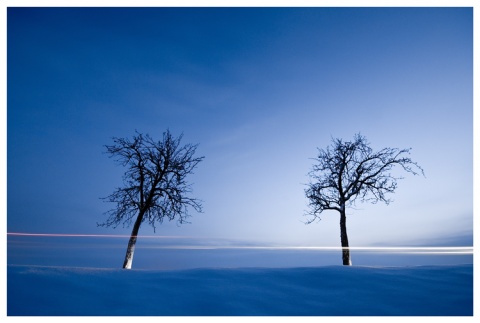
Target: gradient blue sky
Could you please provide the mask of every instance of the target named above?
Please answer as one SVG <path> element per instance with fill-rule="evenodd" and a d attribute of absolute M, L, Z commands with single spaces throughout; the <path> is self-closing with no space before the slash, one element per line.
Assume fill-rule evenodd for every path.
<path fill-rule="evenodd" d="M 327 211 L 320 222 L 305 226 L 307 205 L 304 190 L 317 148 L 329 145 L 332 136 L 349 140 L 357 131 L 366 136 L 375 150 L 385 147 L 412 148 L 412 158 L 424 168 L 426 177 L 407 175 L 400 183 L 391 205 L 360 204 L 347 212 L 347 227 L 351 246 L 430 245 L 472 245 L 473 225 L 473 8 L 39 8 L 8 8 L 7 21 L 7 127 L 7 232 L 106 234 L 130 234 L 131 228 L 100 228 L 95 224 L 106 219 L 103 213 L 113 206 L 100 200 L 120 185 L 123 169 L 106 156 L 103 145 L 111 143 L 111 137 L 131 137 L 136 129 L 158 139 L 168 127 L 175 136 L 184 133 L 184 143 L 199 143 L 198 154 L 206 157 L 191 178 L 194 196 L 204 201 L 204 214 L 192 213 L 191 224 L 164 223 L 157 227 L 157 236 L 183 236 L 200 245 L 211 240 L 287 246 L 339 246 L 339 214 Z M 154 235 L 153 230 L 144 223 L 139 234 Z"/>

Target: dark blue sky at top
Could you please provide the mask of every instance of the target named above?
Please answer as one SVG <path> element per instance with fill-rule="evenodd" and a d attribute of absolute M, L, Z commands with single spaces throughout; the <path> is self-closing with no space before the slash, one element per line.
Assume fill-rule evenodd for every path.
<path fill-rule="evenodd" d="M 110 206 L 100 200 L 121 184 L 122 169 L 104 154 L 104 144 L 111 144 L 111 137 L 130 137 L 137 130 L 158 139 L 167 128 L 177 135 L 184 133 L 184 143 L 199 143 L 198 154 L 206 156 L 192 177 L 194 195 L 204 201 L 204 214 L 192 213 L 191 224 L 180 226 L 167 222 L 157 227 L 157 235 L 231 239 L 293 245 L 339 245 L 338 214 L 326 213 L 318 224 L 304 225 L 307 202 L 303 192 L 317 147 L 326 147 L 333 136 L 348 139 L 358 132 L 363 133 L 377 150 L 384 147 L 412 147 L 412 157 L 425 169 L 426 178 L 405 176 L 390 206 L 361 204 L 347 215 L 351 245 L 434 244 L 443 239 L 464 239 L 471 243 L 473 216 L 473 8 L 8 8 L 7 35 L 7 122 L 8 202 L 7 231 L 12 232 L 111 234 L 129 234 L 130 228 L 97 228 Z M 144 225 L 139 234 L 153 234 L 152 229 Z"/>

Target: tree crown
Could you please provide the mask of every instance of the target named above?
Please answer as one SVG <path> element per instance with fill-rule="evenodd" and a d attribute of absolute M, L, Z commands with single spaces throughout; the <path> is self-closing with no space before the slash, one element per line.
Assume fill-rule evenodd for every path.
<path fill-rule="evenodd" d="M 123 176 L 123 187 L 119 187 L 110 195 L 103 199 L 109 202 L 116 203 L 116 207 L 106 212 L 109 216 L 106 222 L 98 225 L 107 226 L 130 225 L 135 216 L 141 214 L 144 220 L 154 227 L 156 222 L 162 223 L 166 216 L 170 221 L 176 218 L 180 224 L 185 222 L 189 215 L 188 210 L 190 206 L 198 212 L 202 211 L 201 201 L 187 196 L 191 191 L 191 186 L 186 180 L 186 176 L 193 173 L 195 167 L 205 157 L 194 157 L 197 145 L 188 144 L 180 146 L 183 134 L 175 139 L 168 129 L 160 141 L 154 141 L 148 134 L 144 135 L 137 132 L 132 139 L 113 137 L 114 145 L 106 145 L 107 153 L 119 164 L 128 168 Z"/>
<path fill-rule="evenodd" d="M 340 139 L 332 139 L 332 144 L 325 149 L 318 149 L 318 157 L 313 160 L 317 162 L 309 173 L 311 182 L 305 191 L 309 204 L 310 210 L 308 214 L 314 216 L 310 223 L 317 219 L 320 213 L 326 210 L 336 210 L 343 213 L 345 208 L 354 204 L 357 199 L 374 203 L 381 201 L 388 204 L 392 201 L 387 195 L 394 192 L 397 187 L 397 180 L 403 178 L 393 174 L 392 169 L 398 166 L 406 172 L 416 175 L 420 173 L 424 175 L 423 169 L 408 157 L 412 149 L 385 148 L 375 152 L 370 146 L 365 137 L 360 134 L 356 134 L 353 141 L 344 141 Z"/>

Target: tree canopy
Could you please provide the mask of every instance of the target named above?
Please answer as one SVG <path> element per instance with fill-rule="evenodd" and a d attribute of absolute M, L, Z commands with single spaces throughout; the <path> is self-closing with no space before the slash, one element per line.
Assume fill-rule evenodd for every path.
<path fill-rule="evenodd" d="M 376 203 L 380 201 L 388 204 L 392 201 L 388 194 L 394 193 L 397 186 L 397 180 L 404 178 L 391 172 L 396 165 L 407 172 L 415 175 L 424 173 L 423 169 L 409 157 L 411 149 L 385 148 L 378 151 L 373 151 L 365 137 L 360 134 L 356 134 L 353 141 L 344 141 L 340 139 L 332 139 L 332 144 L 325 149 L 318 149 L 318 157 L 314 159 L 317 163 L 313 167 L 309 174 L 312 181 L 305 192 L 311 208 L 309 214 L 314 216 L 313 220 L 321 213 L 326 210 L 335 210 L 340 212 L 342 208 L 352 206 L 357 201 Z"/>
<path fill-rule="evenodd" d="M 201 201 L 187 195 L 191 192 L 191 186 L 186 180 L 186 176 L 192 173 L 197 164 L 205 157 L 194 157 L 197 145 L 188 144 L 180 146 L 182 135 L 175 139 L 168 130 L 163 135 L 163 139 L 155 142 L 148 134 L 144 135 L 137 132 L 133 139 L 113 137 L 114 145 L 106 145 L 107 153 L 118 163 L 127 168 L 123 178 L 124 186 L 118 188 L 110 195 L 104 199 L 109 202 L 116 203 L 116 207 L 107 212 L 109 216 L 106 222 L 101 225 L 107 226 L 130 225 L 132 221 L 140 212 L 144 212 L 144 219 L 155 228 L 155 222 L 162 223 L 165 217 L 171 220 L 177 219 L 180 224 L 186 222 L 189 215 L 188 208 L 191 207 L 200 213 L 202 210 Z"/>

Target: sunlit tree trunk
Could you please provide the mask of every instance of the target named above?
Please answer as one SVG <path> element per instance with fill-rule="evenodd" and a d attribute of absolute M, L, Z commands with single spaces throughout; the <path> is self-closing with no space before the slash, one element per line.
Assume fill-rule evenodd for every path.
<path fill-rule="evenodd" d="M 135 252 L 135 246 L 137 239 L 138 232 L 143 218 L 144 212 L 140 212 L 135 222 L 128 245 L 127 249 L 123 266 L 124 269 L 131 269 L 132 264 L 133 260 L 134 250 Z"/>
<path fill-rule="evenodd" d="M 340 214 L 340 227 L 341 235 L 342 255 L 343 265 L 346 265 L 351 266 L 352 264 L 350 256 L 349 244 L 348 239 L 346 225 L 346 217 L 345 206 L 342 206 Z"/>

